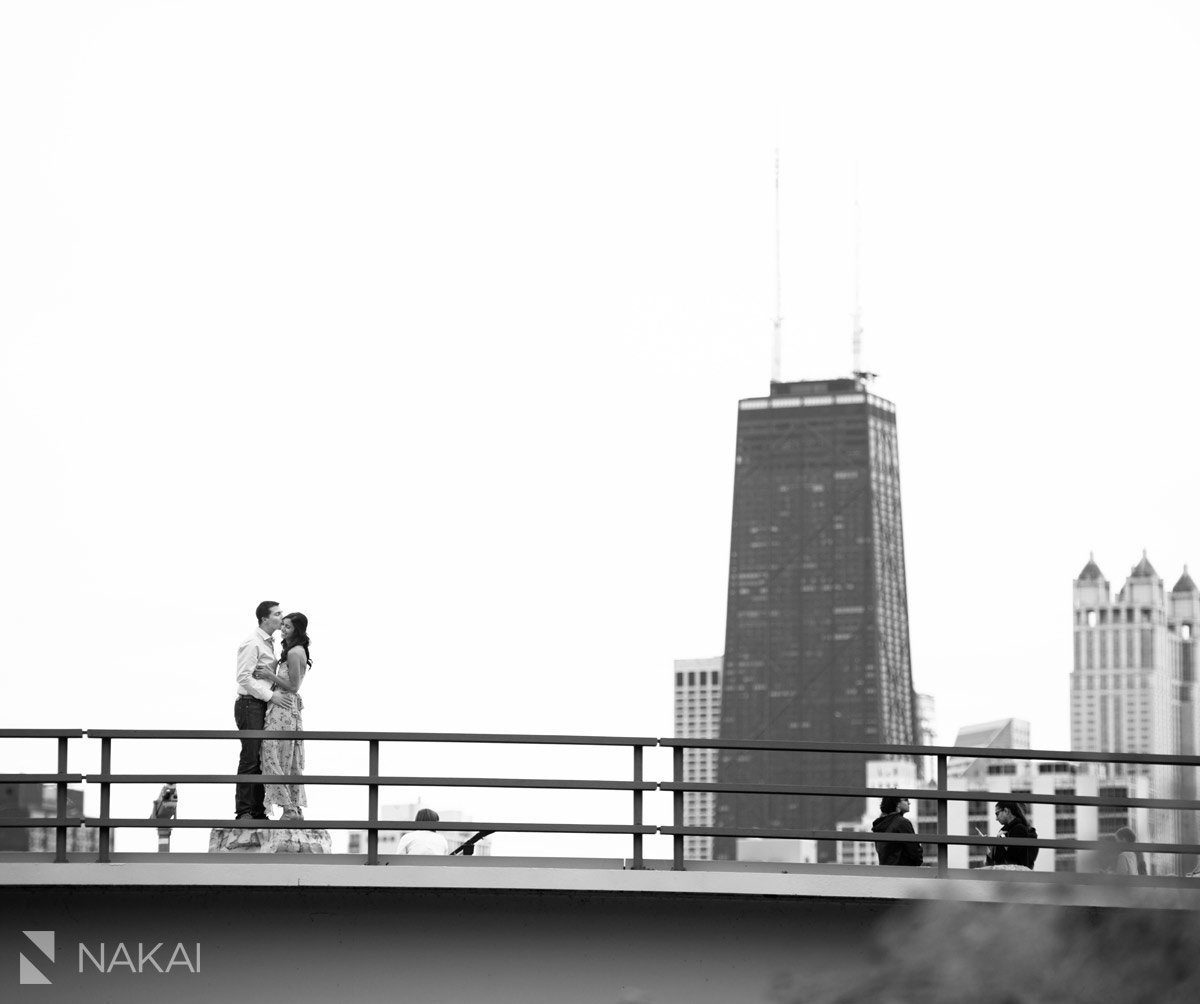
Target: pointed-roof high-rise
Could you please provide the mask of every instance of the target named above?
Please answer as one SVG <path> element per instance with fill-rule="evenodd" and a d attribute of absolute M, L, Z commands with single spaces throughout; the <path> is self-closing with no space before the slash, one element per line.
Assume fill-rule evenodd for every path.
<path fill-rule="evenodd" d="M 1071 746 L 1072 750 L 1194 755 L 1200 747 L 1200 703 L 1198 699 L 1194 632 L 1200 624 L 1200 592 L 1186 570 L 1169 594 L 1145 552 L 1114 598 L 1108 582 L 1089 573 L 1092 561 L 1074 582 L 1074 667 L 1071 676 Z M 1146 776 L 1150 798 L 1196 799 L 1196 773 L 1193 769 L 1155 764 L 1121 764 L 1111 769 L 1112 777 Z M 1198 832 L 1195 814 L 1155 808 L 1149 814 L 1151 842 L 1194 843 Z M 1152 855 L 1151 866 L 1155 872 L 1176 870 L 1180 863 L 1173 856 Z M 1120 812 L 1101 814 L 1101 834 L 1120 825 Z M 1111 776 L 1109 768 L 1098 768 L 1104 776 Z"/>
<path fill-rule="evenodd" d="M 1131 569 L 1130 578 L 1158 578 L 1158 574 L 1148 559 L 1146 550 L 1143 550 L 1141 560 Z"/>
<path fill-rule="evenodd" d="M 1172 594 L 1183 594 L 1200 592 L 1189 574 L 1187 565 L 1185 564 L 1180 578 L 1171 590 Z"/>

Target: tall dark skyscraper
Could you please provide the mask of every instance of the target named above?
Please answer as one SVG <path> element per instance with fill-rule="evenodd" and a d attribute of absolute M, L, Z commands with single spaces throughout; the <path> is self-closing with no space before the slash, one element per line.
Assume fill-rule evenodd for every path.
<path fill-rule="evenodd" d="M 911 744 L 917 735 L 915 701 L 912 687 L 895 407 L 872 393 L 858 377 L 825 381 L 772 382 L 769 396 L 739 402 L 720 734 L 721 738 Z M 722 751 L 718 767 L 718 781 L 771 784 L 864 785 L 867 755 Z M 715 825 L 760 829 L 793 828 L 834 829 L 837 822 L 862 816 L 864 799 L 721 794 L 717 797 Z M 715 857 L 734 858 L 733 839 L 717 840 Z"/>

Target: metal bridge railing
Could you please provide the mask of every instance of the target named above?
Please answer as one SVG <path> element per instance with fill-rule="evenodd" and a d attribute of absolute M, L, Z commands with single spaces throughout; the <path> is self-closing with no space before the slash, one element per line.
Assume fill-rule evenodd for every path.
<path fill-rule="evenodd" d="M 297 829 L 296 821 L 175 818 L 112 818 L 110 793 L 114 784 L 169 783 L 261 783 L 268 781 L 284 784 L 357 785 L 368 787 L 368 819 L 303 820 L 303 828 L 367 830 L 367 864 L 379 864 L 378 831 L 399 829 L 398 821 L 378 819 L 378 795 L 380 786 L 477 787 L 574 790 L 629 791 L 633 795 L 631 824 L 580 824 L 537 822 L 403 822 L 403 829 L 600 834 L 631 835 L 633 868 L 643 866 L 643 836 L 658 833 L 658 827 L 643 825 L 643 795 L 658 785 L 643 780 L 643 748 L 658 745 L 656 738 L 481 734 L 236 730 L 24 730 L 0 729 L 0 738 L 58 738 L 59 748 L 58 774 L 0 774 L 0 782 L 58 784 L 56 817 L 0 817 L 0 827 L 54 827 L 56 831 L 56 862 L 67 861 L 67 829 L 76 825 L 98 828 L 99 862 L 111 861 L 111 831 L 117 828 L 196 828 Z M 297 739 L 322 741 L 360 741 L 369 746 L 366 775 L 251 775 L 158 773 L 112 774 L 112 745 L 115 740 L 184 740 Z M 625 747 L 632 750 L 632 780 L 402 776 L 379 774 L 380 744 L 387 742 L 422 743 L 456 743 Z M 101 742 L 99 774 L 67 774 L 68 740 L 87 737 Z M 66 792 L 69 782 L 100 786 L 100 815 L 96 817 L 66 817 Z"/>
<path fill-rule="evenodd" d="M 0 827 L 54 828 L 56 862 L 67 862 L 67 832 L 77 826 L 99 830 L 99 862 L 111 861 L 111 832 L 117 828 L 296 828 L 296 821 L 270 820 L 115 818 L 110 815 L 112 785 L 162 783 L 230 784 L 263 782 L 366 786 L 368 790 L 367 819 L 303 820 L 303 828 L 366 830 L 368 864 L 379 864 L 378 831 L 399 829 L 398 821 L 378 819 L 378 794 L 380 786 L 401 786 L 624 791 L 632 794 L 632 815 L 629 824 L 578 824 L 543 822 L 402 822 L 405 829 L 629 835 L 632 839 L 632 868 L 644 867 L 643 837 L 660 834 L 672 837 L 674 869 L 684 870 L 684 836 L 697 836 L 919 843 L 937 847 L 937 874 L 947 875 L 950 845 L 995 846 L 998 837 L 949 834 L 948 805 L 954 801 L 1016 800 L 1031 803 L 1200 811 L 1200 800 L 949 789 L 947 769 L 949 758 L 1046 760 L 1082 763 L 1200 767 L 1200 756 L 868 744 L 627 737 L 485 734 L 235 730 L 164 730 L 0 729 L 0 739 L 57 739 L 57 773 L 0 774 L 0 783 L 56 784 L 56 814 L 52 817 L 0 817 Z M 367 773 L 359 775 L 252 775 L 156 773 L 116 774 L 111 770 L 113 741 L 182 740 L 296 739 L 365 743 L 368 747 Z M 684 794 L 689 792 L 840 797 L 904 797 L 937 802 L 937 829 L 935 833 L 885 834 L 843 830 L 769 829 L 685 825 Z M 632 778 L 612 780 L 595 779 L 459 777 L 381 775 L 379 769 L 380 743 L 454 743 L 623 747 L 632 750 Z M 684 777 L 685 749 L 818 753 L 937 758 L 937 788 L 899 788 L 687 782 Z M 101 741 L 100 773 L 69 773 L 69 741 L 84 738 Z M 67 787 L 70 783 L 100 786 L 100 816 L 67 817 Z M 672 793 L 672 826 L 645 825 L 643 795 L 650 790 Z M 648 746 L 672 749 L 672 780 L 655 782 L 644 779 L 644 751 Z M 1093 850 L 1095 841 L 1060 838 L 1005 839 L 1006 846 Z M 1123 843 L 1120 849 L 1155 853 L 1200 854 L 1200 843 Z"/>
<path fill-rule="evenodd" d="M 1186 767 L 1200 767 L 1200 756 L 1047 750 L 756 740 L 712 740 L 663 738 L 658 745 L 673 748 L 673 781 L 660 783 L 659 789 L 674 792 L 674 826 L 660 828 L 660 833 L 673 837 L 674 867 L 683 868 L 683 837 L 692 835 L 934 844 L 937 849 L 937 872 L 944 876 L 948 871 L 948 847 L 955 845 L 995 847 L 999 837 L 949 834 L 948 806 L 951 801 L 1018 801 L 1026 803 L 1154 808 L 1200 812 L 1200 800 L 1146 798 L 1131 796 L 1090 796 L 948 788 L 948 762 L 951 757 L 978 759 L 1018 759 L 1083 763 Z M 873 797 L 893 796 L 937 801 L 937 832 L 907 835 L 840 830 L 705 828 L 683 826 L 683 793 L 688 791 L 744 794 Z M 881 788 L 684 782 L 683 750 L 688 749 L 755 751 L 788 753 L 840 753 L 895 757 L 936 757 L 936 788 Z M 1095 850 L 1095 841 L 1052 838 L 1024 839 L 1005 838 L 1005 846 Z M 1121 843 L 1121 850 L 1182 854 L 1200 854 L 1200 843 Z"/>

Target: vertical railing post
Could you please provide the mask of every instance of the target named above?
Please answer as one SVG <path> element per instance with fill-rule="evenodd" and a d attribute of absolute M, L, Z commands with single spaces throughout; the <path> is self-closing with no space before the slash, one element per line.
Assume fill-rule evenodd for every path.
<path fill-rule="evenodd" d="M 102 863 L 110 863 L 110 827 L 102 825 L 99 831 L 99 854 L 98 861 Z M 107 777 L 111 772 L 111 738 L 106 737 L 101 739 L 101 753 L 100 766 L 101 774 Z M 102 819 L 110 819 L 110 783 L 105 780 L 101 782 L 100 815 Z"/>
<path fill-rule="evenodd" d="M 633 749 L 633 780 L 635 785 L 640 785 L 643 780 L 643 747 L 637 744 Z M 643 793 L 640 787 L 636 787 L 633 791 L 633 826 L 640 827 L 643 823 Z M 643 841 L 641 833 L 634 833 L 633 838 L 633 858 L 632 869 L 639 870 L 643 868 Z"/>
<path fill-rule="evenodd" d="M 948 837 L 948 803 L 947 798 L 943 795 L 938 798 L 937 821 L 937 832 L 940 837 Z M 948 791 L 947 755 L 938 753 L 937 760 L 937 786 L 940 792 Z M 948 872 L 948 853 L 949 845 L 945 843 L 938 843 L 937 848 L 937 868 L 939 876 L 946 876 Z"/>
<path fill-rule="evenodd" d="M 677 788 L 673 793 L 673 824 L 676 829 L 681 828 L 684 824 L 684 792 Z M 673 779 L 676 785 L 681 785 L 684 780 L 684 751 L 682 747 L 676 745 L 673 749 Z M 676 833 L 673 838 L 673 870 L 684 870 L 684 838 L 682 834 Z"/>
<path fill-rule="evenodd" d="M 56 829 L 56 851 L 55 862 L 67 862 L 67 832 L 65 821 L 67 806 L 67 783 L 60 777 L 68 772 L 68 737 L 58 737 L 58 771 L 60 779 L 57 785 L 57 809 L 58 825 Z"/>
<path fill-rule="evenodd" d="M 379 832 L 376 828 L 370 828 L 367 835 L 368 865 L 377 865 L 379 861 L 378 843 Z M 379 741 L 372 738 L 369 742 L 369 776 L 376 779 L 379 775 Z M 378 784 L 370 784 L 369 788 L 368 807 L 368 820 L 372 823 L 378 822 L 378 798 L 379 788 Z"/>

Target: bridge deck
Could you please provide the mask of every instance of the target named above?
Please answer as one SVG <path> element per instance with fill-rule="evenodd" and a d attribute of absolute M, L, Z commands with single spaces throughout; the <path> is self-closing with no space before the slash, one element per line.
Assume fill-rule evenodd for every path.
<path fill-rule="evenodd" d="M 672 870 L 670 860 L 647 860 L 643 869 L 633 869 L 622 859 L 524 858 L 426 858 L 385 855 L 378 866 L 367 867 L 365 855 L 294 855 L 222 854 L 218 863 L 211 854 L 116 854 L 110 863 L 81 862 L 55 863 L 51 854 L 0 854 L 0 887 L 271 887 L 453 890 L 534 893 L 598 893 L 627 895 L 912 901 L 927 900 L 1069 906 L 1200 910 L 1200 879 L 960 870 L 940 878 L 933 869 L 732 862 L 691 862 L 685 871 Z"/>

